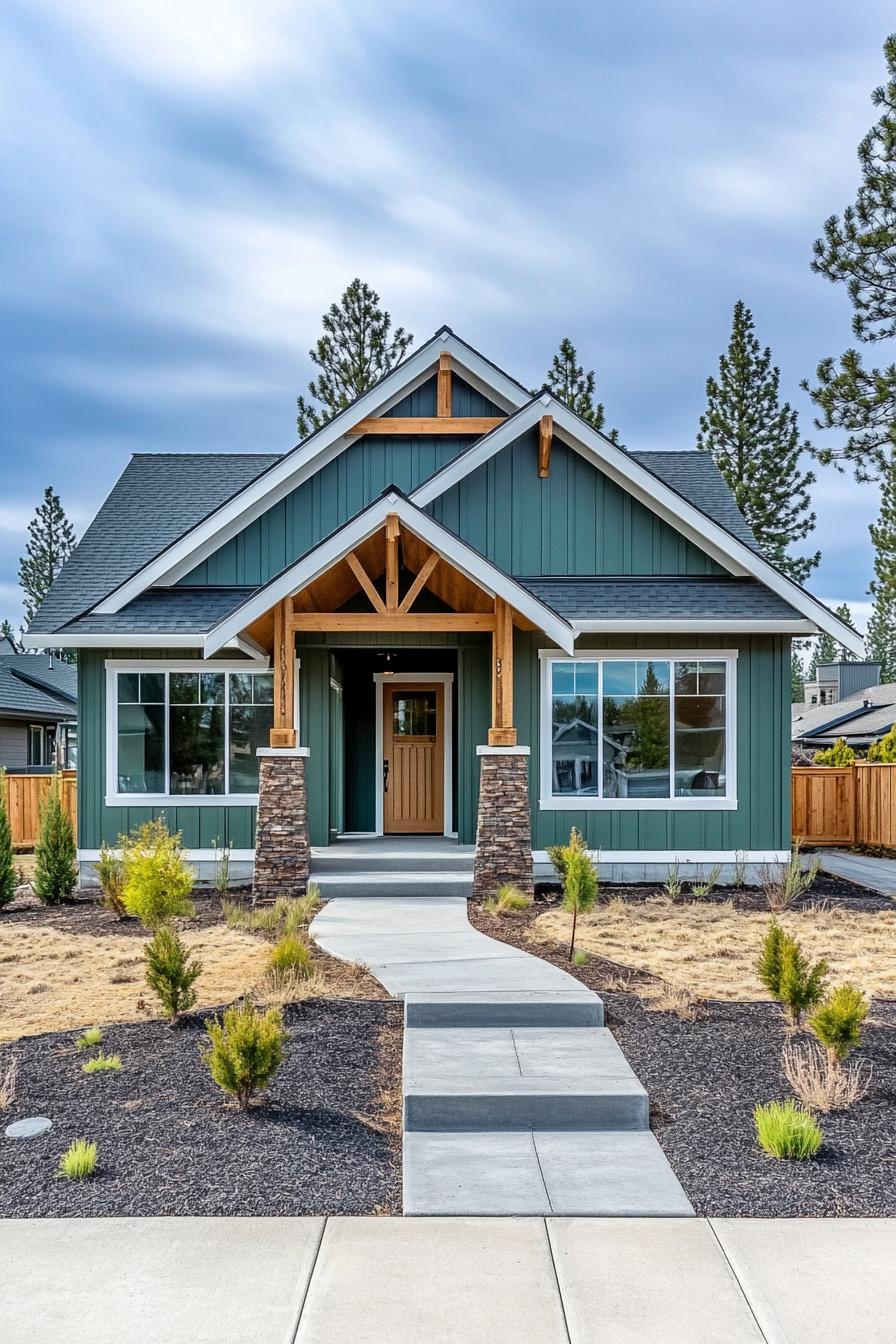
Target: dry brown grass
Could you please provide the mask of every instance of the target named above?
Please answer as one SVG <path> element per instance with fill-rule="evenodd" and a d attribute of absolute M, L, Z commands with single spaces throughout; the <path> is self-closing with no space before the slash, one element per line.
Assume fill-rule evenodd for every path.
<path fill-rule="evenodd" d="M 663 981 L 658 981 L 639 987 L 636 991 L 641 998 L 645 1008 L 649 1011 L 664 1012 L 671 1012 L 682 1020 L 695 1021 L 700 1013 L 700 1003 L 689 990 L 677 987 Z"/>
<path fill-rule="evenodd" d="M 863 1098 L 869 1089 L 872 1077 L 872 1065 L 867 1061 L 856 1061 L 840 1064 L 832 1064 L 824 1050 L 814 1041 L 808 1040 L 803 1042 L 787 1041 L 782 1049 L 782 1070 L 788 1082 L 801 1102 L 810 1109 L 827 1112 L 846 1109 Z"/>
<path fill-rule="evenodd" d="M 760 946 L 772 917 L 771 913 L 737 910 L 730 904 L 648 902 L 632 903 L 615 900 L 578 919 L 577 944 L 589 952 L 658 977 L 670 987 L 685 991 L 693 997 L 749 1001 L 769 997 L 754 972 Z M 896 909 L 872 914 L 819 907 L 778 915 L 780 924 L 799 939 L 809 959 L 826 958 L 835 981 L 847 979 L 861 986 L 870 995 L 885 998 L 896 997 Z M 571 917 L 559 909 L 540 916 L 530 927 L 530 937 L 568 945 Z"/>

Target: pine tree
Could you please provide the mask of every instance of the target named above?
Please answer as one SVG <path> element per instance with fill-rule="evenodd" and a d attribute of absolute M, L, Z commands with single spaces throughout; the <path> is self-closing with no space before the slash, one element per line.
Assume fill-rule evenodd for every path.
<path fill-rule="evenodd" d="M 825 631 L 815 642 L 810 660 L 807 678 L 811 681 L 815 680 L 819 665 L 832 663 L 838 661 L 837 644 L 832 635 Z"/>
<path fill-rule="evenodd" d="M 835 610 L 835 615 L 852 628 L 855 628 L 851 610 L 847 603 L 842 603 Z M 855 661 L 855 655 L 848 650 L 844 644 L 836 643 L 836 660 L 842 662 Z"/>
<path fill-rule="evenodd" d="M 74 548 L 75 538 L 73 529 L 65 514 L 58 495 L 49 485 L 44 492 L 43 500 L 28 527 L 29 538 L 25 553 L 20 562 L 19 581 L 23 591 L 26 621 L 30 623 L 46 596 L 54 580 Z"/>
<path fill-rule="evenodd" d="M 764 553 L 796 582 L 804 582 L 820 559 L 820 553 L 797 558 L 788 553 L 788 548 L 806 539 L 814 528 L 816 515 L 811 511 L 809 490 L 815 479 L 813 473 L 800 470 L 800 455 L 811 448 L 809 442 L 800 438 L 797 412 L 786 402 L 779 402 L 780 370 L 772 365 L 770 347 L 762 349 L 755 333 L 752 312 L 738 299 L 734 309 L 732 331 L 727 352 L 720 355 L 718 380 L 711 376 L 706 383 L 707 409 L 700 419 L 697 447 L 711 453 Z"/>
<path fill-rule="evenodd" d="M 8 620 L 4 619 L 0 625 L 0 643 L 7 641 L 14 652 L 20 652 L 20 646 L 11 624 Z"/>
<path fill-rule="evenodd" d="M 791 655 L 791 703 L 803 703 L 804 694 L 803 683 L 805 676 L 800 655 L 794 645 Z"/>
<path fill-rule="evenodd" d="M 34 892 L 43 904 L 54 905 L 62 903 L 70 896 L 78 881 L 75 840 L 72 822 L 62 803 L 59 776 L 53 782 L 41 810 L 39 836 L 35 847 Z"/>
<path fill-rule="evenodd" d="M 558 351 L 553 357 L 552 364 L 547 376 L 547 386 L 579 416 L 593 427 L 615 443 L 619 442 L 618 429 L 605 429 L 605 409 L 603 403 L 595 403 L 596 373 L 592 370 L 587 372 L 579 365 L 576 347 L 567 336 L 561 340 Z"/>
<path fill-rule="evenodd" d="M 865 640 L 868 659 L 881 663 L 881 681 L 886 682 L 896 681 L 896 447 L 891 451 L 887 470 L 883 478 L 879 518 L 870 528 L 874 551 L 874 577 L 868 589 L 874 603 Z"/>
<path fill-rule="evenodd" d="M 303 438 L 326 423 L 393 368 L 403 357 L 414 340 L 401 326 L 391 333 L 391 316 L 380 307 L 379 295 L 357 277 L 347 286 L 338 305 L 334 302 L 322 318 L 323 334 L 308 355 L 321 372 L 308 385 L 309 401 L 302 396 L 297 399 L 297 426 L 299 437 Z"/>
<path fill-rule="evenodd" d="M 852 330 L 858 341 L 871 344 L 896 337 L 896 35 L 889 36 L 883 46 L 889 81 L 871 94 L 872 104 L 883 109 L 881 117 L 859 144 L 858 153 L 862 178 L 854 204 L 846 207 L 841 218 L 833 214 L 825 223 L 823 237 L 815 241 L 812 269 L 835 283 L 845 284 L 853 309 Z M 848 462 L 858 481 L 875 480 L 887 473 L 891 448 L 896 442 L 896 364 L 865 369 L 860 352 L 851 347 L 841 356 L 838 367 L 831 356 L 822 360 L 816 369 L 817 387 L 802 382 L 820 412 L 815 424 L 820 429 L 837 429 L 847 433 L 844 443 L 815 450 L 821 463 L 834 463 L 841 471 Z"/>
<path fill-rule="evenodd" d="M 7 810 L 6 797 L 5 770 L 0 766 L 0 910 L 14 899 L 16 884 L 16 877 L 11 827 Z"/>

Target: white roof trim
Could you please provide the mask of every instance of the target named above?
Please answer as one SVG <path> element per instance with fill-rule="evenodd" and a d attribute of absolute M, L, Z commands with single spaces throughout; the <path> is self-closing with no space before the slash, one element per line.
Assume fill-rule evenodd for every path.
<path fill-rule="evenodd" d="M 661 632 L 744 633 L 813 634 L 817 631 L 816 624 L 806 619 L 735 619 L 706 617 L 700 618 L 589 619 L 575 619 L 570 622 L 577 635 L 587 633 Z"/>
<path fill-rule="evenodd" d="M 423 508 L 504 448 L 548 411 L 553 415 L 554 432 L 562 431 L 558 437 L 736 576 L 753 576 L 786 600 L 810 622 L 815 629 L 829 633 L 848 650 L 861 657 L 865 646 L 860 636 L 799 585 L 649 471 L 626 452 L 586 424 L 551 394 L 545 393 L 521 409 L 421 485 L 410 497 L 412 502 Z"/>
<path fill-rule="evenodd" d="M 54 633 L 32 634 L 23 635 L 21 641 L 23 647 L 36 649 L 57 648 L 203 648 L 205 635 L 199 633 L 181 634 L 163 633 L 126 633 L 111 631 L 104 633 L 70 633 L 62 630 Z M 268 661 L 268 655 L 246 637 L 227 640 L 227 646 L 238 648 L 254 661 Z"/>
<path fill-rule="evenodd" d="M 292 450 L 137 572 L 93 608 L 96 613 L 109 614 L 117 612 L 150 586 L 173 584 L 339 454 L 354 440 L 346 434 L 359 420 L 384 413 L 432 375 L 438 364 L 439 355 L 447 350 L 462 378 L 509 412 L 526 403 L 528 392 L 452 333 L 443 330 L 410 355 L 374 387 L 297 448 Z"/>
<path fill-rule="evenodd" d="M 391 492 L 381 497 L 320 544 L 310 553 L 277 576 L 218 624 L 207 636 L 203 647 L 207 656 L 217 651 L 278 602 L 307 586 L 384 525 L 388 514 L 395 513 L 409 531 L 426 543 L 456 569 L 489 594 L 502 597 L 567 652 L 573 652 L 574 637 L 571 625 L 510 577 L 429 516 L 415 507 L 403 496 Z M 388 614 L 383 616 L 383 629 L 388 630 Z"/>

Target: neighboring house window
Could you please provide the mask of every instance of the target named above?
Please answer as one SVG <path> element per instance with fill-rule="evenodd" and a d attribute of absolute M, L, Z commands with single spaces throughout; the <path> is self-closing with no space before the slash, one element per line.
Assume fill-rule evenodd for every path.
<path fill-rule="evenodd" d="M 181 668 L 119 671 L 113 672 L 114 700 L 114 760 L 110 762 L 117 796 L 215 798 L 258 794 L 258 746 L 267 746 L 273 722 L 273 674 L 269 671 L 213 670 L 207 665 L 188 670 Z"/>
<path fill-rule="evenodd" d="M 77 768 L 78 747 L 77 738 L 77 724 L 69 724 L 64 727 L 64 768 L 72 770 Z"/>
<path fill-rule="evenodd" d="M 543 655 L 542 760 L 541 805 L 579 808 L 611 806 L 732 806 L 734 801 L 733 726 L 734 654 L 656 655 L 639 653 L 635 656 Z"/>
<path fill-rule="evenodd" d="M 28 766 L 40 766 L 45 763 L 44 750 L 44 729 L 42 725 L 28 725 Z"/>

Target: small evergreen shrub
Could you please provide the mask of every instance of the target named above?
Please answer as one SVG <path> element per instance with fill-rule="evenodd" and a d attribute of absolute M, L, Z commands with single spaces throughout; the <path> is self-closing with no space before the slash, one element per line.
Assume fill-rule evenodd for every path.
<path fill-rule="evenodd" d="M 6 806 L 6 771 L 0 766 L 0 910 L 13 900 L 17 883 L 11 828 Z"/>
<path fill-rule="evenodd" d="M 119 1055 L 100 1052 L 82 1065 L 82 1071 L 86 1074 L 109 1071 L 121 1071 L 122 1065 Z"/>
<path fill-rule="evenodd" d="M 128 912 L 123 899 L 123 885 L 124 877 L 122 860 L 119 854 L 104 841 L 94 868 L 103 894 L 103 905 L 112 911 L 120 918 L 126 917 Z"/>
<path fill-rule="evenodd" d="M 86 1029 L 76 1042 L 76 1047 L 79 1052 L 99 1046 L 103 1040 L 103 1033 L 99 1027 L 94 1026 Z"/>
<path fill-rule="evenodd" d="M 809 1020 L 809 1027 L 827 1052 L 829 1064 L 833 1067 L 840 1065 L 861 1041 L 862 1028 L 869 1010 L 869 1003 L 864 993 L 850 983 L 844 983 L 836 988 L 817 1008 Z"/>
<path fill-rule="evenodd" d="M 287 1035 L 280 1010 L 274 1007 L 261 1014 L 248 999 L 240 1006 L 225 1010 L 221 1021 L 216 1019 L 206 1024 L 210 1045 L 204 1057 L 213 1079 L 220 1088 L 235 1098 L 240 1109 L 248 1108 L 256 1092 L 267 1087 L 281 1064 Z"/>
<path fill-rule="evenodd" d="M 765 1105 L 757 1105 L 754 1110 L 754 1121 L 757 1139 L 760 1145 L 767 1154 L 775 1158 L 803 1160 L 814 1157 L 823 1143 L 824 1134 L 811 1114 L 798 1106 L 791 1098 L 784 1102 L 771 1102 Z"/>
<path fill-rule="evenodd" d="M 284 934 L 273 947 L 269 960 L 269 970 L 276 975 L 290 975 L 300 979 L 309 979 L 313 972 L 311 949 L 307 941 L 294 934 Z"/>
<path fill-rule="evenodd" d="M 786 932 L 774 919 L 768 928 L 757 965 L 759 979 L 773 997 L 788 1010 L 794 1025 L 799 1025 L 804 1012 L 822 998 L 829 967 L 823 959 L 813 965 L 809 964 L 797 940 Z"/>
<path fill-rule="evenodd" d="M 70 896 L 78 881 L 75 839 L 71 820 L 62 804 L 60 780 L 55 776 L 40 811 L 40 829 L 35 851 L 34 892 L 43 904 L 54 905 L 62 903 Z"/>
<path fill-rule="evenodd" d="M 487 913 L 500 917 L 529 909 L 533 903 L 533 898 L 525 894 L 516 886 L 512 884 L 503 884 L 494 895 L 483 902 L 483 910 Z"/>
<path fill-rule="evenodd" d="M 867 756 L 868 761 L 875 763 L 896 763 L 896 724 L 894 724 L 884 736 L 869 745 Z"/>
<path fill-rule="evenodd" d="M 202 963 L 197 959 L 189 960 L 188 950 L 177 933 L 166 925 L 157 929 L 153 937 L 144 947 L 145 976 L 148 986 L 158 998 L 171 1026 L 175 1025 L 182 1014 L 195 1004 L 198 995 L 192 987 L 202 971 Z"/>
<path fill-rule="evenodd" d="M 855 751 L 845 741 L 843 737 L 838 737 L 831 747 L 816 752 L 814 756 L 814 764 L 829 767 L 844 767 L 853 764 L 856 758 Z"/>
<path fill-rule="evenodd" d="M 565 881 L 566 872 L 569 854 L 574 851 L 586 849 L 583 835 L 576 827 L 572 827 L 568 843 L 564 845 L 553 845 L 547 847 L 546 852 L 562 885 Z"/>
<path fill-rule="evenodd" d="M 74 1140 L 60 1161 L 57 1175 L 69 1179 L 83 1179 L 93 1175 L 96 1167 L 98 1155 L 98 1148 L 96 1143 L 82 1138 Z"/>
<path fill-rule="evenodd" d="M 563 891 L 563 908 L 573 915 L 572 923 L 569 956 L 571 961 L 575 951 L 575 940 L 578 914 L 587 914 L 593 907 L 597 899 L 598 889 L 598 877 L 596 869 L 585 849 L 570 846 L 566 860 L 566 868 Z"/>
<path fill-rule="evenodd" d="M 194 874 L 184 859 L 180 833 L 170 834 L 163 819 L 158 818 L 135 829 L 130 836 L 119 836 L 123 868 L 122 900 L 128 913 L 137 917 L 151 933 L 170 918 L 193 916 L 194 908 L 189 898 L 194 885 Z"/>

